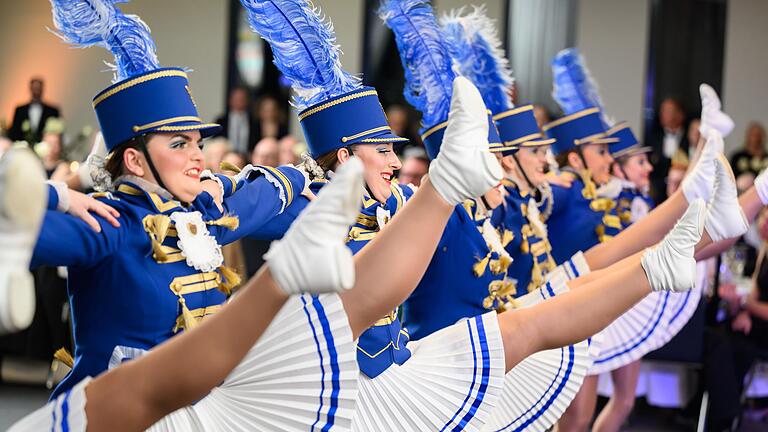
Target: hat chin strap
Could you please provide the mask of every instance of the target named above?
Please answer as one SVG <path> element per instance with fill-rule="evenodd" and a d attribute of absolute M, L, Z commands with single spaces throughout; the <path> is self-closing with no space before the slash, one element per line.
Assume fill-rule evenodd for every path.
<path fill-rule="evenodd" d="M 140 146 L 141 150 L 144 155 L 148 165 L 158 185 L 170 193 L 170 192 L 164 183 L 152 160 L 147 148 L 147 144 L 146 135 L 142 135 L 140 139 Z"/>
<path fill-rule="evenodd" d="M 537 187 L 534 185 L 525 172 L 521 164 L 516 156 L 516 153 L 511 155 L 515 163 L 518 168 L 518 170 L 527 184 L 529 188 L 533 191 L 537 190 Z"/>

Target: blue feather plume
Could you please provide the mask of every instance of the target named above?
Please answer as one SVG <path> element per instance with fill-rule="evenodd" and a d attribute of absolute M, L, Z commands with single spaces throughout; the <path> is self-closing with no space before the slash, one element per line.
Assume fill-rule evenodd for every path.
<path fill-rule="evenodd" d="M 107 0 L 51 0 L 53 19 L 57 35 L 73 46 L 83 48 L 96 45 L 101 46 L 111 51 L 115 58 L 115 64 L 111 66 L 115 72 L 115 82 L 160 68 L 156 53 L 156 48 L 146 24 L 134 15 L 124 15 L 114 4 L 125 1 Z"/>
<path fill-rule="evenodd" d="M 514 108 L 509 92 L 514 81 L 508 61 L 503 51 L 501 42 L 495 29 L 495 22 L 487 17 L 484 6 L 476 6 L 472 12 L 463 16 L 463 8 L 442 16 L 440 20 L 449 50 L 453 58 L 458 64 L 460 73 L 474 83 L 479 90 L 487 107 L 495 114 Z"/>
<path fill-rule="evenodd" d="M 422 127 L 431 127 L 447 119 L 452 93 L 452 84 L 456 74 L 452 68 L 452 60 L 447 48 L 442 40 L 443 36 L 433 14 L 432 8 L 426 0 L 384 0 L 379 11 L 379 16 L 394 33 L 405 73 L 404 96 L 409 103 L 422 113 Z"/>
<path fill-rule="evenodd" d="M 292 103 L 300 110 L 333 97 L 361 88 L 361 80 L 343 69 L 340 62 L 340 52 L 331 22 L 320 16 L 319 11 L 303 0 L 240 0 L 246 10 L 251 28 L 271 45 L 274 57 L 274 63 L 285 77 L 289 79 L 296 94 Z"/>
<path fill-rule="evenodd" d="M 568 48 L 559 52 L 552 61 L 553 83 L 553 97 L 558 103 L 563 111 L 567 115 L 589 108 L 595 107 L 600 109 L 602 121 L 607 129 L 612 123 L 607 117 L 595 82 L 585 65 L 583 58 L 576 48 Z"/>

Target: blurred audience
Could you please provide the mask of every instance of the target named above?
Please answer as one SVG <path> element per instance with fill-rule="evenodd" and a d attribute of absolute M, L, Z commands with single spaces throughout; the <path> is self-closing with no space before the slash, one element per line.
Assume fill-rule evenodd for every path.
<path fill-rule="evenodd" d="M 751 366 L 761 355 L 765 356 L 768 351 L 768 267 L 765 242 L 768 241 L 768 210 L 763 209 L 758 219 L 758 228 L 763 244 L 759 253 L 756 267 L 749 287 L 745 290 L 732 283 L 723 284 L 718 288 L 718 293 L 725 307 L 728 317 L 719 327 L 707 330 L 707 361 L 706 385 L 711 398 L 711 431 L 730 430 L 741 410 L 741 397 L 744 387 L 744 379 Z"/>
<path fill-rule="evenodd" d="M 656 168 L 652 175 L 651 188 L 652 196 L 658 204 L 667 198 L 664 180 L 669 170 L 672 159 L 679 151 L 688 154 L 689 143 L 685 128 L 686 116 L 684 108 L 679 100 L 672 98 L 666 98 L 660 104 L 658 122 L 646 136 L 646 145 L 652 147 L 651 163 Z"/>
<path fill-rule="evenodd" d="M 237 152 L 229 151 L 222 157 L 222 162 L 232 165 L 240 169 L 242 169 L 247 163 L 245 156 Z M 222 172 L 229 175 L 233 173 L 227 172 L 223 169 Z"/>
<path fill-rule="evenodd" d="M 422 177 L 428 173 L 429 165 L 429 159 L 424 149 L 420 147 L 411 147 L 404 152 L 402 166 L 399 171 L 398 182 L 404 184 L 412 184 L 416 186 L 420 186 Z"/>
<path fill-rule="evenodd" d="M 755 122 L 751 122 L 747 128 L 743 147 L 732 155 L 730 161 L 734 174 L 737 178 L 746 173 L 751 174 L 753 178 L 768 166 L 768 157 L 765 146 L 765 130 L 762 124 Z"/>
<path fill-rule="evenodd" d="M 407 107 L 396 104 L 392 104 L 387 107 L 386 112 L 387 119 L 391 129 L 398 136 L 409 139 L 407 147 L 416 146 L 421 146 L 421 140 L 418 131 L 418 123 L 414 119 L 413 108 L 409 106 Z"/>
<path fill-rule="evenodd" d="M 254 129 L 254 121 L 250 114 L 249 105 L 249 98 L 248 91 L 243 88 L 235 88 L 229 94 L 227 111 L 225 115 L 216 119 L 216 123 L 220 124 L 222 128 L 221 136 L 226 137 L 232 150 L 246 154 L 252 150 L 253 146 L 257 139 Z"/>
<path fill-rule="evenodd" d="M 29 81 L 30 101 L 26 104 L 16 107 L 13 118 L 12 124 L 9 131 L 9 138 L 14 141 L 26 141 L 33 144 L 41 141 L 46 124 L 49 118 L 57 118 L 61 116 L 58 107 L 46 104 L 43 100 L 44 82 L 42 78 L 38 77 L 34 77 Z"/>
<path fill-rule="evenodd" d="M 273 138 L 279 140 L 288 134 L 287 114 L 276 98 L 271 95 L 264 95 L 257 100 L 255 108 L 256 117 L 254 123 L 254 137 L 256 143 L 265 138 Z"/>
<path fill-rule="evenodd" d="M 693 118 L 690 122 L 688 126 L 687 133 L 687 140 L 689 144 L 688 157 L 692 158 L 699 146 L 704 144 L 700 142 L 701 134 L 699 129 L 701 124 L 700 118 Z"/>
<path fill-rule="evenodd" d="M 288 135 L 279 140 L 279 165 L 294 165 L 298 163 L 300 154 L 297 154 L 297 150 L 299 150 L 298 142 L 292 135 Z"/>
<path fill-rule="evenodd" d="M 269 136 L 268 138 L 264 138 L 259 141 L 254 148 L 251 154 L 251 163 L 254 165 L 274 166 L 279 166 L 279 154 L 280 152 L 278 140 Z"/>
<path fill-rule="evenodd" d="M 203 150 L 205 161 L 205 168 L 215 173 L 219 171 L 221 162 L 226 154 L 230 152 L 230 146 L 228 140 L 223 137 L 215 137 L 217 138 L 212 138 L 206 141 Z"/>

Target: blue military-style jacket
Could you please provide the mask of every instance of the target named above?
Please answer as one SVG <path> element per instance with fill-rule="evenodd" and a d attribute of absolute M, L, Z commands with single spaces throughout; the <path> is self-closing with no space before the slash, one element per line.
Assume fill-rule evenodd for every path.
<path fill-rule="evenodd" d="M 404 305 L 404 322 L 414 340 L 418 340 L 455 323 L 462 318 L 476 316 L 501 307 L 515 291 L 514 282 L 506 278 L 509 261 L 493 251 L 481 232 L 484 229 L 496 230 L 490 223 L 485 224 L 485 215 L 478 212 L 478 207 L 475 202 L 470 200 L 461 205 L 456 206 L 448 222 L 427 270 L 416 288 Z"/>
<path fill-rule="evenodd" d="M 178 230 L 170 217 L 175 213 L 200 213 L 204 226 L 219 245 L 227 244 L 247 234 L 269 238 L 275 233 L 284 232 L 287 226 L 277 226 L 274 220 L 304 187 L 304 176 L 293 168 L 281 168 L 272 173 L 238 181 L 222 177 L 225 188 L 224 213 L 220 212 L 208 193 L 202 193 L 192 204 L 185 204 L 162 196 L 140 181 L 131 179 L 120 184 L 114 193 L 96 194 L 96 198 L 114 207 L 120 214 L 120 227 L 115 227 L 97 217 L 103 230 L 97 233 L 82 221 L 70 215 L 50 210 L 46 213 L 32 259 L 32 267 L 47 265 L 68 267 L 68 294 L 72 312 L 75 346 L 73 370 L 54 391 L 52 398 L 67 390 L 87 376 L 95 376 L 160 344 L 178 332 L 220 309 L 235 277 L 222 267 L 198 270 L 188 265 L 179 240 Z M 58 200 L 52 192 L 48 208 L 55 208 Z M 247 189 L 249 193 L 231 195 L 238 188 Z M 233 221 L 239 219 L 239 227 L 234 229 Z M 193 232 L 201 227 L 186 227 Z"/>
<path fill-rule="evenodd" d="M 557 267 L 551 254 L 552 250 L 546 230 L 546 222 L 539 208 L 534 209 L 530 207 L 538 205 L 529 193 L 522 193 L 516 185 L 509 180 L 503 180 L 503 184 L 507 193 L 504 204 L 493 210 L 492 217 L 493 226 L 500 230 L 503 243 L 512 260 L 507 272 L 508 276 L 516 281 L 517 292 L 515 296 L 519 297 L 541 286 L 547 273 Z M 543 207 L 552 204 L 549 197 L 539 205 Z M 538 221 L 532 220 L 538 216 Z"/>
<path fill-rule="evenodd" d="M 552 256 L 558 266 L 580 251 L 585 251 L 610 237 L 622 229 L 615 213 L 615 201 L 609 198 L 598 197 L 594 183 L 589 179 L 585 185 L 584 178 L 576 177 L 569 188 L 552 184 L 553 204 L 552 212 L 547 221 L 549 238 L 552 248 Z"/>
<path fill-rule="evenodd" d="M 655 206 L 653 199 L 640 191 L 631 183 L 627 182 L 623 182 L 623 187 L 617 199 L 617 211 L 623 228 L 626 228 L 649 213 Z"/>

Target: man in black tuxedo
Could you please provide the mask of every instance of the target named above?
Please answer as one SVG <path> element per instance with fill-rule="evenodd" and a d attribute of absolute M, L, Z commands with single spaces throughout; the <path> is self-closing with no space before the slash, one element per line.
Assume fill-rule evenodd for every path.
<path fill-rule="evenodd" d="M 651 175 L 651 193 L 657 204 L 666 199 L 666 179 L 672 160 L 676 153 L 681 152 L 688 156 L 689 145 L 686 132 L 686 121 L 685 112 L 681 102 L 673 98 L 667 98 L 662 101 L 659 110 L 659 121 L 646 137 L 646 145 L 652 148 L 651 161 L 654 169 Z"/>
<path fill-rule="evenodd" d="M 228 100 L 228 109 L 226 115 L 220 117 L 215 121 L 222 126 L 222 130 L 220 134 L 228 139 L 230 146 L 230 150 L 248 156 L 255 145 L 255 130 L 253 118 L 250 114 L 248 92 L 243 88 L 236 88 L 231 91 Z"/>
<path fill-rule="evenodd" d="M 24 140 L 29 141 L 33 144 L 41 141 L 44 128 L 48 119 L 60 117 L 59 108 L 45 104 L 42 100 L 44 85 L 43 80 L 38 77 L 30 79 L 30 85 L 31 101 L 27 104 L 19 106 L 15 109 L 13 120 L 9 133 L 9 138 L 13 140 Z"/>

